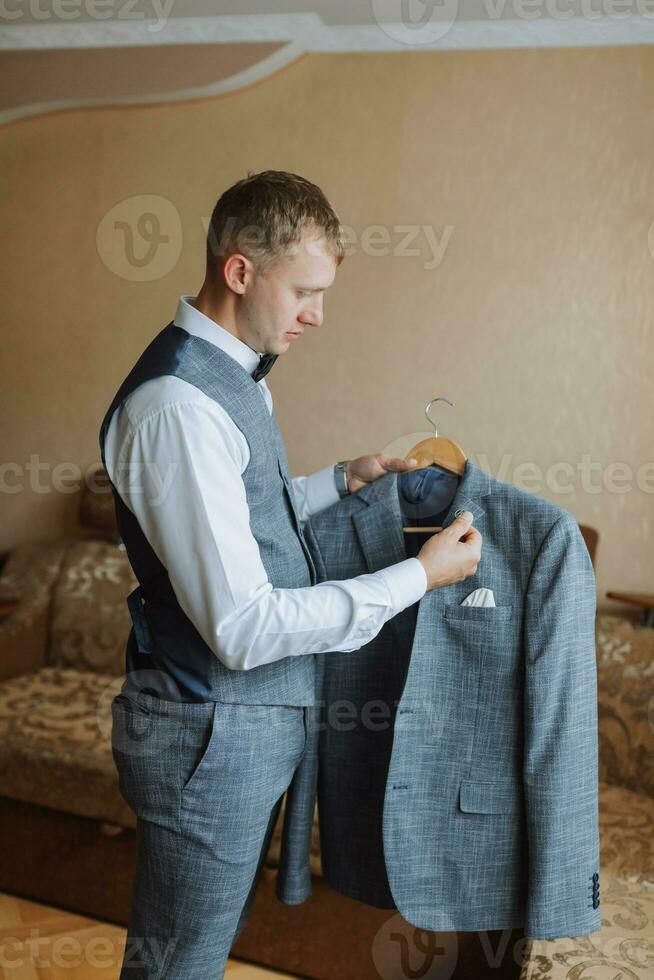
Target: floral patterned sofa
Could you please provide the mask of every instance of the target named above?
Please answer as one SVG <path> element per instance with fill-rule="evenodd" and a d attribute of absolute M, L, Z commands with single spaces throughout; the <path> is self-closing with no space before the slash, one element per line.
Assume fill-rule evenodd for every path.
<path fill-rule="evenodd" d="M 637 627 L 621 616 L 599 615 L 596 624 L 599 693 L 601 888 L 602 930 L 585 937 L 528 943 L 521 980 L 654 980 L 654 629 Z"/>
<path fill-rule="evenodd" d="M 0 575 L 0 597 L 15 596 L 21 601 L 15 612 L 0 621 L 0 802 L 15 801 L 100 822 L 109 833 L 135 828 L 135 817 L 120 795 L 110 747 L 111 701 L 122 682 L 125 640 L 131 626 L 125 599 L 136 583 L 123 548 L 116 541 L 107 510 L 104 538 L 72 539 L 23 545 L 10 553 Z M 584 938 L 527 943 L 520 980 L 615 980 L 642 980 L 654 977 L 654 630 L 637 627 L 621 616 L 597 616 L 601 776 L 601 872 L 602 931 Z M 320 877 L 318 830 L 315 824 L 313 870 Z M 274 839 L 267 865 L 275 866 L 280 842 Z M 22 893 L 18 880 L 11 889 Z M 113 508 L 105 499 L 98 506 Z M 329 971 L 314 976 L 333 976 Z"/>

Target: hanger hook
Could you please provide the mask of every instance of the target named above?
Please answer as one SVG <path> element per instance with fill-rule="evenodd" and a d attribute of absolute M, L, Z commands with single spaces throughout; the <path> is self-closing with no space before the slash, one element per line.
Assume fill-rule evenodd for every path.
<path fill-rule="evenodd" d="M 444 397 L 436 397 L 429 402 L 426 406 L 425 411 L 425 415 L 428 421 L 432 424 L 434 431 L 434 436 L 437 437 L 438 435 L 438 430 L 436 424 L 430 416 L 429 411 L 432 405 L 436 402 L 440 401 L 444 401 L 448 403 L 452 408 L 455 404 L 448 399 Z"/>

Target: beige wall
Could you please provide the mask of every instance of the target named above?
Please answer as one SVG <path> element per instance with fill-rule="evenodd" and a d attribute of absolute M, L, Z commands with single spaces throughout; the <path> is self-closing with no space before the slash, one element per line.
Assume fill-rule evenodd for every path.
<path fill-rule="evenodd" d="M 652 108 L 654 48 L 308 56 L 267 81 L 225 98 L 162 107 L 74 111 L 18 123 L 3 130 L 4 209 L 9 227 L 1 372 L 2 459 L 24 467 L 32 454 L 47 467 L 40 477 L 45 493 L 30 489 L 30 477 L 11 474 L 5 480 L 25 487 L 18 494 L 3 493 L 0 550 L 24 540 L 73 532 L 78 496 L 52 491 L 54 465 L 66 461 L 84 469 L 98 460 L 97 428 L 114 391 L 148 340 L 173 316 L 178 294 L 198 290 L 202 276 L 205 220 L 222 189 L 249 169 L 280 168 L 303 173 L 324 187 L 343 219 L 359 233 L 373 224 L 387 227 L 392 249 L 400 244 L 402 225 L 428 225 L 447 247 L 439 267 L 426 269 L 431 253 L 422 234 L 412 243 L 419 256 L 373 255 L 360 248 L 344 263 L 326 300 L 326 323 L 291 347 L 268 377 L 294 474 L 306 473 L 339 459 L 388 448 L 399 436 L 425 431 L 423 406 L 431 397 L 444 394 L 457 404 L 441 411 L 442 431 L 458 440 L 473 460 L 507 481 L 518 482 L 517 464 L 533 462 L 544 475 L 538 492 L 599 529 L 598 580 L 600 601 L 607 587 L 653 590 L 654 562 L 651 534 L 654 495 L 637 488 L 637 469 L 654 458 L 652 417 L 654 260 L 647 243 L 654 210 Z M 104 215 L 125 198 L 162 196 L 181 223 L 148 270 L 160 277 L 141 283 L 103 224 L 98 247 L 95 235 Z M 587 492 L 577 471 L 571 493 L 560 494 L 545 482 L 548 467 L 564 461 L 576 468 L 586 454 L 597 467 L 598 493 Z M 600 487 L 615 462 L 632 468 L 626 494 Z M 167 273 L 164 264 L 177 248 L 180 257 Z"/>
<path fill-rule="evenodd" d="M 106 103 L 131 97 L 133 102 L 154 95 L 209 86 L 244 71 L 280 49 L 281 44 L 174 44 L 145 47 L 9 50 L 0 52 L 0 76 L 3 82 L 0 92 L 0 109 L 56 103 L 64 100 L 101 100 Z"/>

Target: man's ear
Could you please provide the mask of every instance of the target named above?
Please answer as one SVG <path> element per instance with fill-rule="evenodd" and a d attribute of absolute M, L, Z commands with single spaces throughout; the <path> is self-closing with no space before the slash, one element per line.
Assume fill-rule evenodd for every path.
<path fill-rule="evenodd" d="M 251 262 L 247 257 L 240 253 L 231 253 L 225 261 L 223 268 L 223 274 L 226 285 L 234 292 L 240 295 L 244 294 L 248 286 L 252 282 L 254 274 L 254 268 Z"/>

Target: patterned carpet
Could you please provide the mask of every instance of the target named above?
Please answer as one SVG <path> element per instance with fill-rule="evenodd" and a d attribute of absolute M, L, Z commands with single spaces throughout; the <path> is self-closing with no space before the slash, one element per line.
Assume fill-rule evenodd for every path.
<path fill-rule="evenodd" d="M 105 980 L 116 980 L 120 973 L 126 930 L 118 926 L 108 924 L 27 900 L 0 893 L 0 980 Z M 232 980 L 285 980 L 292 980 L 289 976 L 230 960 L 226 975 Z"/>

